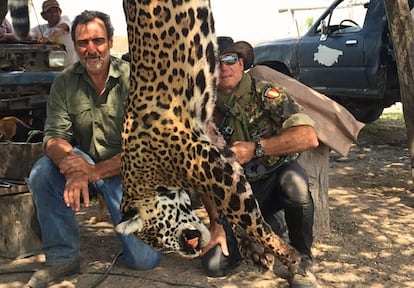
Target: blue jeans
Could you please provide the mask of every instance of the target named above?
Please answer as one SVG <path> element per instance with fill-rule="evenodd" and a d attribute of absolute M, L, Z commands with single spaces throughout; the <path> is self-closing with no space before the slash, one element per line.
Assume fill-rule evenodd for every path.
<path fill-rule="evenodd" d="M 40 224 L 42 236 L 42 250 L 46 257 L 46 264 L 57 264 L 69 262 L 80 255 L 80 233 L 78 223 L 75 214 L 71 208 L 66 206 L 63 199 L 63 194 L 65 183 L 65 177 L 59 173 L 59 168 L 46 156 L 38 160 L 31 170 L 29 178 L 29 185 L 37 211 L 37 216 Z M 159 264 L 162 253 L 138 239 L 135 234 L 125 235 L 116 233 L 122 244 L 124 262 L 128 266 L 135 269 L 144 270 L 152 269 Z M 93 189 L 102 194 L 105 200 L 106 206 L 111 215 L 113 224 L 116 225 L 121 221 L 120 205 L 122 197 L 122 181 L 120 176 L 115 176 L 110 178 L 102 179 L 95 183 L 89 185 L 90 190 Z M 83 156 L 90 164 L 94 161 L 86 154 L 78 149 L 74 151 Z"/>

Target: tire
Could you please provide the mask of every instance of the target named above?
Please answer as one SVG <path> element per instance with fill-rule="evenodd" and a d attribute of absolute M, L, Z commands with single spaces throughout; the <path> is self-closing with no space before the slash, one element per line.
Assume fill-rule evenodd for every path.
<path fill-rule="evenodd" d="M 366 124 L 371 123 L 378 119 L 381 115 L 385 107 L 384 107 L 382 103 L 378 101 L 358 100 L 337 100 L 337 102 L 344 106 L 357 120 Z"/>
<path fill-rule="evenodd" d="M 259 65 L 263 65 L 275 70 L 286 75 L 290 77 L 292 77 L 292 73 L 289 70 L 284 64 L 277 62 L 270 62 L 266 63 L 262 63 Z"/>

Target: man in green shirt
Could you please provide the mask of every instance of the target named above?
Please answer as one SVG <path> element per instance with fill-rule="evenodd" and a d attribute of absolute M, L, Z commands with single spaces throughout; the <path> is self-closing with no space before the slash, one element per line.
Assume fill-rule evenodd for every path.
<path fill-rule="evenodd" d="M 113 42 L 113 28 L 108 15 L 97 11 L 85 11 L 74 19 L 71 32 L 76 51 L 80 60 L 57 76 L 51 88 L 47 106 L 47 117 L 45 125 L 44 147 L 46 156 L 37 161 L 30 173 L 29 182 L 36 208 L 42 235 L 42 249 L 46 257 L 45 266 L 33 274 L 28 283 L 31 288 L 47 287 L 49 283 L 78 272 L 80 265 L 80 235 L 75 213 L 80 209 L 81 197 L 85 206 L 89 207 L 89 193 L 91 189 L 103 195 L 114 225 L 118 224 L 122 217 L 119 209 L 122 196 L 121 161 L 120 155 L 122 142 L 121 137 L 125 104 L 129 93 L 129 63 L 109 55 Z M 141 241 L 133 233 L 127 236 L 118 234 L 123 250 L 123 257 L 125 264 L 132 268 L 144 270 L 154 268 L 160 261 L 161 253 Z"/>

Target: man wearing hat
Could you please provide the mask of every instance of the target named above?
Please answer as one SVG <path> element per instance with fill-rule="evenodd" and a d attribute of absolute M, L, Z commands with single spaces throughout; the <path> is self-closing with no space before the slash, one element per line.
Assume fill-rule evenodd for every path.
<path fill-rule="evenodd" d="M 245 41 L 234 42 L 231 37 L 218 37 L 219 53 L 218 59 L 220 67 L 215 116 L 216 123 L 239 162 L 245 169 L 245 173 L 252 187 L 253 192 L 259 203 L 263 216 L 276 232 L 280 228 L 274 216 L 279 210 L 284 210 L 290 244 L 298 250 L 302 257 L 302 261 L 298 272 L 290 272 L 289 279 L 290 287 L 297 288 L 316 287 L 316 280 L 312 272 L 312 263 L 311 248 L 313 240 L 313 221 L 314 205 L 309 188 L 308 177 L 305 171 L 296 161 L 297 157 L 301 152 L 318 147 L 318 138 L 314 128 L 314 122 L 293 99 L 286 94 L 283 87 L 276 87 L 270 83 L 252 78 L 246 71 L 252 66 L 254 59 L 253 47 Z M 217 228 L 218 224 L 214 222 L 214 227 L 210 229 L 214 240 L 202 251 L 209 251 L 203 256 L 206 260 L 213 249 L 209 250 L 212 245 L 220 244 L 223 249 L 223 255 L 228 253 L 227 243 L 223 237 L 223 231 Z M 212 270 L 217 261 L 211 256 L 209 261 L 204 260 L 204 267 Z M 221 265 L 216 265 L 216 269 L 222 269 Z"/>
<path fill-rule="evenodd" d="M 30 32 L 31 37 L 38 40 L 42 42 L 52 42 L 64 44 L 66 51 L 65 66 L 72 64 L 78 60 L 74 48 L 72 40 L 70 34 L 70 29 L 71 23 L 70 19 L 66 16 L 62 16 L 62 11 L 59 4 L 57 0 L 45 0 L 42 5 L 42 9 L 41 16 L 49 23 L 39 25 L 32 28 Z"/>

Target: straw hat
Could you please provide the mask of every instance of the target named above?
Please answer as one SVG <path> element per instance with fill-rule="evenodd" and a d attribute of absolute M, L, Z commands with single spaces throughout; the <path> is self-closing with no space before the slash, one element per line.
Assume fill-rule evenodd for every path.
<path fill-rule="evenodd" d="M 42 13 L 44 13 L 48 11 L 50 9 L 55 7 L 61 9 L 59 4 L 58 1 L 54 0 L 47 0 L 43 2 L 42 7 Z"/>

